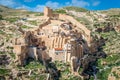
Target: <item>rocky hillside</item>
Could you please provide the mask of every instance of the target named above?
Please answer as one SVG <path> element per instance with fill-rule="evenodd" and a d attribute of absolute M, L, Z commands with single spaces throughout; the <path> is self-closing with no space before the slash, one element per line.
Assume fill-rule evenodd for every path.
<path fill-rule="evenodd" d="M 120 32 L 117 32 L 114 30 L 98 32 L 97 33 L 96 29 L 101 28 L 106 28 L 106 29 L 110 27 L 115 28 L 115 27 L 120 25 L 120 9 L 113 9 L 102 11 L 91 11 L 84 9 L 79 8 L 73 9 L 76 7 L 70 8 L 72 7 L 66 7 L 68 8 L 64 8 L 61 10 L 65 10 L 67 14 L 72 16 L 85 25 L 92 31 L 92 35 L 94 36 L 95 35 L 101 36 L 108 39 L 108 42 L 107 40 L 105 47 L 104 45 L 104 50 L 108 55 L 109 56 L 105 59 L 101 59 L 98 64 L 99 64 L 100 72 L 98 74 L 98 78 L 101 80 L 119 80 L 120 78 L 120 69 L 119 71 L 120 63 L 120 49 L 119 51 L 120 47 Z M 110 24 L 110 25 L 107 24 L 111 23 Z M 113 71 L 114 70 L 116 71 Z"/>
<path fill-rule="evenodd" d="M 21 26 L 24 30 L 27 30 L 37 26 L 45 20 L 41 19 L 41 15 L 44 13 L 32 12 L 24 10 L 17 10 L 9 8 L 5 6 L 0 6 L 0 79 L 4 78 L 3 76 L 9 77 L 12 76 L 13 73 L 20 74 L 18 75 L 14 75 L 14 77 L 16 76 L 21 77 L 21 74 L 24 79 L 24 80 L 28 79 L 33 80 L 37 79 L 38 80 L 45 80 L 47 75 L 48 74 L 44 72 L 45 68 L 42 64 L 36 61 L 32 61 L 27 65 L 24 67 L 16 67 L 14 63 L 13 62 L 14 57 L 15 59 L 15 55 L 12 51 L 12 43 L 11 43 L 14 37 L 18 37 L 22 34 L 18 31 L 19 22 L 22 23 Z M 103 28 L 110 27 L 115 28 L 115 27 L 120 25 L 120 9 L 113 9 L 102 11 L 89 11 L 89 10 L 77 7 L 63 7 L 65 8 L 57 9 L 53 12 L 58 13 L 60 13 L 67 14 L 72 16 L 83 24 L 87 26 L 92 32 L 92 36 L 98 35 L 96 36 L 101 36 L 108 39 L 105 46 L 104 45 L 104 50 L 108 55 L 106 59 L 102 59 L 98 61 L 99 69 L 100 69 L 98 74 L 97 75 L 99 80 L 119 80 L 120 78 L 120 54 L 120 32 L 116 32 L 116 30 L 101 31 L 99 32 L 96 30 L 99 28 Z M 81 78 L 78 76 L 73 76 L 70 71 L 70 67 L 69 63 L 67 64 L 65 64 L 61 62 L 55 62 L 56 66 L 61 69 L 61 80 L 78 80 Z M 3 66 L 3 63 L 7 63 L 5 64 Z M 92 77 L 91 80 L 93 80 Z"/>

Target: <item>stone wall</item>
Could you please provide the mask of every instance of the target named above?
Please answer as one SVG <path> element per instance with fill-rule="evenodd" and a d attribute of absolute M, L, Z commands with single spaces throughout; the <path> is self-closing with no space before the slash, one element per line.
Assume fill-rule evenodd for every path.
<path fill-rule="evenodd" d="M 47 17 L 46 21 L 43 23 L 39 25 L 39 27 L 40 29 L 45 26 L 51 23 L 50 20 L 50 19 L 51 18 Z"/>
<path fill-rule="evenodd" d="M 82 34 L 84 35 L 88 43 L 90 43 L 91 39 L 90 33 L 92 32 L 83 25 L 77 21 L 77 20 L 70 16 L 63 14 L 59 14 L 59 19 L 63 20 L 67 20 L 73 24 L 74 25 L 78 26 L 80 28 L 82 28 L 80 29 L 84 32 Z"/>

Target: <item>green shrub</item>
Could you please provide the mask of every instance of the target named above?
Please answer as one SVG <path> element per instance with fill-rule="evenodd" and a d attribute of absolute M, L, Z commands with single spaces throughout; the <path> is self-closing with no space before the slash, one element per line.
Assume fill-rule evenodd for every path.
<path fill-rule="evenodd" d="M 57 9 L 53 12 L 57 13 L 66 14 L 66 11 L 62 9 Z"/>
<path fill-rule="evenodd" d="M 26 64 L 25 69 L 34 69 L 41 68 L 45 68 L 43 65 L 36 61 L 34 61 L 30 62 L 27 66 Z"/>
<path fill-rule="evenodd" d="M 15 53 L 9 53 L 12 58 L 15 59 Z"/>
<path fill-rule="evenodd" d="M 30 24 L 33 25 L 37 26 L 37 22 L 35 21 L 30 21 Z"/>
<path fill-rule="evenodd" d="M 0 75 L 4 76 L 9 74 L 9 70 L 0 68 Z"/>
<path fill-rule="evenodd" d="M 41 13 L 36 13 L 35 16 L 43 16 L 45 14 Z"/>
<path fill-rule="evenodd" d="M 32 77 L 31 75 L 29 79 L 32 80 L 37 80 L 35 79 L 40 80 L 46 80 L 46 75 L 32 75 Z"/>
<path fill-rule="evenodd" d="M 68 6 L 70 7 L 64 7 L 64 9 L 66 9 L 70 11 L 71 9 L 71 11 L 82 12 L 87 12 L 88 10 L 84 8 L 77 7 L 73 6 Z"/>
<path fill-rule="evenodd" d="M 102 71 L 97 73 L 97 75 L 98 79 L 103 80 L 107 80 L 109 73 L 110 75 L 111 69 L 110 67 L 109 69 L 103 70 Z"/>
<path fill-rule="evenodd" d="M 28 28 L 28 26 L 24 25 L 20 27 L 24 28 Z"/>
<path fill-rule="evenodd" d="M 14 17 L 16 18 L 7 18 L 4 20 L 10 21 L 8 22 L 12 23 L 20 19 L 21 18 Z"/>
<path fill-rule="evenodd" d="M 0 29 L 0 34 L 5 34 L 5 32 L 1 30 Z"/>
<path fill-rule="evenodd" d="M 1 14 L 0 16 L 0 20 L 3 20 L 3 18 Z"/>

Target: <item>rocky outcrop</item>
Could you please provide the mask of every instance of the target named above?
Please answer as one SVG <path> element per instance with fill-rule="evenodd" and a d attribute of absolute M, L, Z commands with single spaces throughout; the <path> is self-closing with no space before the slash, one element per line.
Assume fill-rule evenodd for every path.
<path fill-rule="evenodd" d="M 0 66 L 4 66 L 9 65 L 10 61 L 11 61 L 9 56 L 5 54 L 0 54 Z"/>
<path fill-rule="evenodd" d="M 115 30 L 116 32 L 120 32 L 120 25 L 119 25 L 115 27 Z"/>

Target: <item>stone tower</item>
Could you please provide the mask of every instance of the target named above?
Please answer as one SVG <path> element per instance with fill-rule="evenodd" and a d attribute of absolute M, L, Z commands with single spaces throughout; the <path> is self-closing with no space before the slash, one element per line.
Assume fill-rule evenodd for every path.
<path fill-rule="evenodd" d="M 47 17 L 52 17 L 53 13 L 52 14 L 52 9 L 48 8 L 50 7 L 45 7 L 44 10 L 44 16 Z"/>

